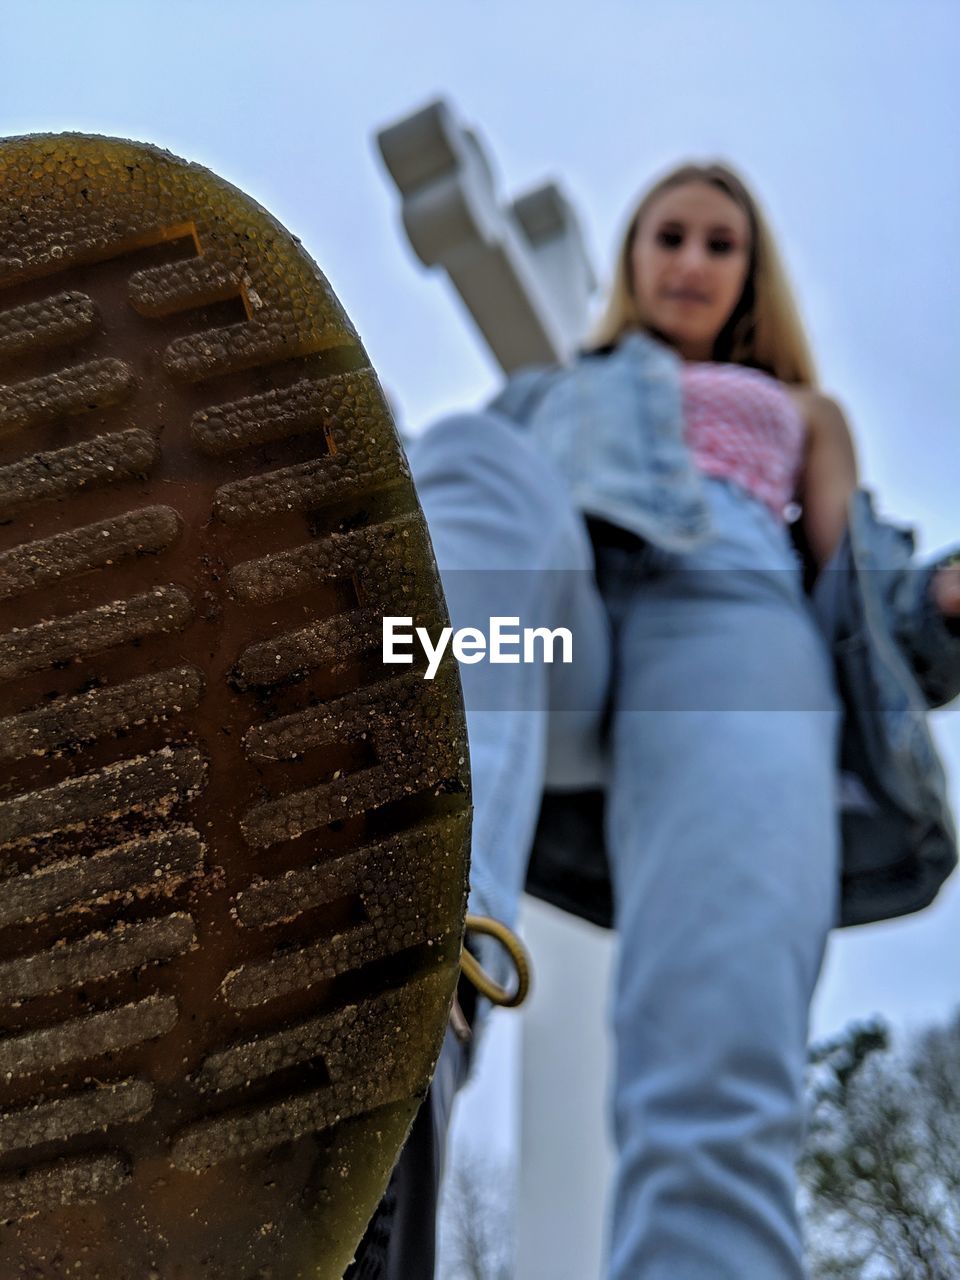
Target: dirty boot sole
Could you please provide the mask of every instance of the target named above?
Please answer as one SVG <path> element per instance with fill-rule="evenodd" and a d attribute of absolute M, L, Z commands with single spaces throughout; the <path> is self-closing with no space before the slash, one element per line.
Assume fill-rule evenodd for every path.
<path fill-rule="evenodd" d="M 248 197 L 206 170 L 143 144 L 74 135 L 3 139 L 0 153 L 0 1276 L 119 1280 L 339 1280 L 380 1196 L 436 1062 L 456 981 L 467 887 L 469 776 L 459 677 L 452 661 L 430 682 L 414 668 L 382 665 L 382 616 L 405 615 L 434 630 L 448 622 L 425 524 L 377 377 L 328 284 L 297 240 Z"/>

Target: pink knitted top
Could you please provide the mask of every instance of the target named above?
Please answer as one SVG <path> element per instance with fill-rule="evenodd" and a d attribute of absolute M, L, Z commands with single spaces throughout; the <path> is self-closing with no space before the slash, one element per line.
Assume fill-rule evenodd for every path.
<path fill-rule="evenodd" d="M 685 438 L 696 465 L 704 473 L 734 479 L 767 505 L 779 520 L 794 492 L 803 456 L 805 427 L 801 414 L 781 383 L 770 374 L 740 365 L 709 362 L 686 362 L 680 370 L 685 420 Z"/>

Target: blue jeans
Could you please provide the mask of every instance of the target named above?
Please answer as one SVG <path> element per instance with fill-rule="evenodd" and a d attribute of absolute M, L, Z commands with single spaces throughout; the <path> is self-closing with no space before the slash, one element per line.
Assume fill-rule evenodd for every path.
<path fill-rule="evenodd" d="M 559 474 L 510 423 L 489 412 L 448 417 L 424 433 L 408 450 L 455 626 L 488 629 L 493 615 L 520 617 L 520 626 L 566 627 L 572 633 L 575 663 L 461 664 L 475 805 L 470 909 L 514 921 L 544 787 L 606 788 L 606 824 L 619 948 L 612 1007 L 617 1052 L 611 1111 L 618 1155 L 610 1235 L 609 1280 L 798 1280 L 805 1275 L 795 1201 L 795 1162 L 804 1128 L 803 1083 L 809 1007 L 838 900 L 837 758 L 841 710 L 828 656 L 802 591 L 801 570 L 784 525 L 739 485 L 724 479 L 705 479 L 715 533 L 709 542 L 685 554 L 615 539 L 594 546 Z M 489 949 L 480 958 L 496 970 L 500 954 Z"/>

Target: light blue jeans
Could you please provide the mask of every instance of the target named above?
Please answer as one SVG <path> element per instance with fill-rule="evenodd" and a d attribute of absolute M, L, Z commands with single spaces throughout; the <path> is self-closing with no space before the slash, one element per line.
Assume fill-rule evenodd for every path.
<path fill-rule="evenodd" d="M 461 664 L 475 804 L 470 909 L 511 922 L 516 916 L 543 789 L 606 786 L 606 833 L 620 949 L 611 1003 L 617 1060 L 611 1108 L 618 1155 L 610 1234 L 609 1280 L 798 1280 L 805 1275 L 795 1200 L 795 1162 L 804 1129 L 803 1080 L 810 1003 L 838 901 L 837 755 L 840 708 L 828 656 L 802 590 L 800 566 L 784 525 L 735 482 L 705 478 L 715 535 L 692 553 L 667 553 L 648 543 L 594 546 L 558 472 L 510 423 L 490 412 L 445 418 L 407 447 L 455 627 L 475 626 L 487 633 L 492 615 L 520 617 L 520 626 L 567 627 L 573 636 L 574 663 Z M 489 950 L 480 957 L 496 970 L 500 955 Z"/>

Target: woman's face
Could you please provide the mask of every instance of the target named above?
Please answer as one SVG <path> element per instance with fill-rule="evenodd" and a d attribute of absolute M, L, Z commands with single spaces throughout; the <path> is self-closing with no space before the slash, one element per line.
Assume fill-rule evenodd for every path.
<path fill-rule="evenodd" d="M 646 319 L 687 360 L 711 360 L 715 340 L 740 299 L 748 271 L 751 247 L 748 214 L 730 197 L 707 181 L 695 180 L 667 189 L 654 200 L 637 229 L 630 260 L 635 297 L 642 305 Z"/>

